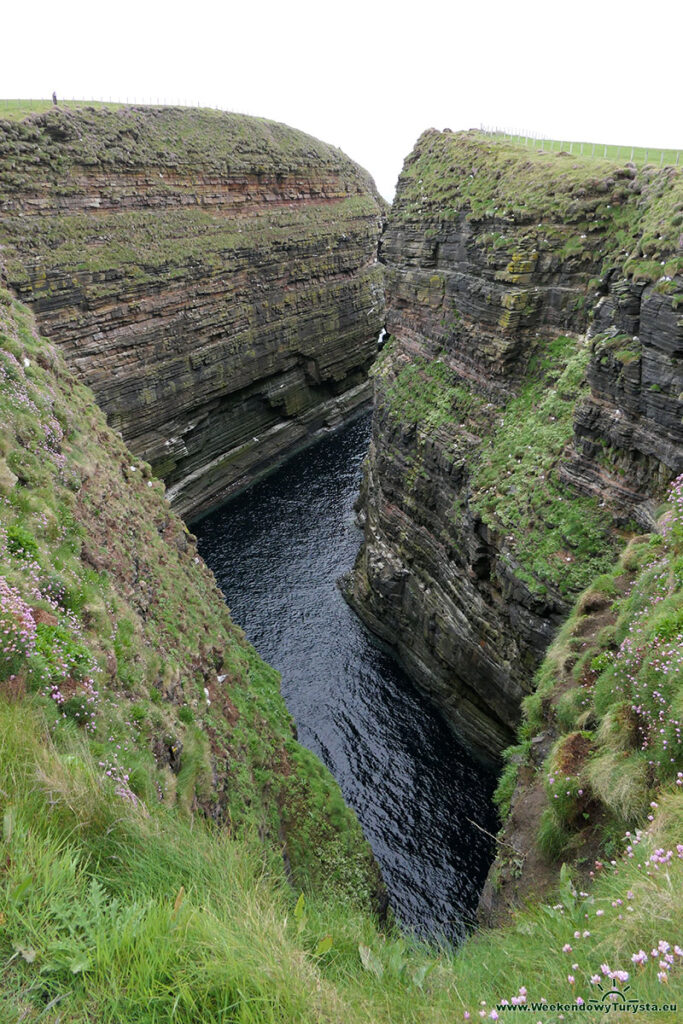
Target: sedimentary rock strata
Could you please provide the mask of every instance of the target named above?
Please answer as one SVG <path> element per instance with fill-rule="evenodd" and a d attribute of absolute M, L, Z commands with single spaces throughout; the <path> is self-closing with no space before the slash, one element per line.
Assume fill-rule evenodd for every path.
<path fill-rule="evenodd" d="M 407 160 L 379 250 L 386 269 L 388 343 L 375 373 L 376 405 L 372 445 L 360 508 L 366 539 L 345 593 L 367 623 L 395 647 L 414 678 L 436 699 L 460 734 L 493 755 L 511 738 L 522 696 L 530 689 L 536 665 L 575 595 L 612 562 L 618 541 L 617 528 L 648 521 L 670 478 L 681 470 L 681 269 L 679 227 L 683 196 L 680 173 L 531 153 L 477 134 L 428 131 Z"/>
<path fill-rule="evenodd" d="M 113 110 L 53 110 L 18 123 L 0 122 L 0 258 L 6 280 L 35 311 L 42 331 L 57 343 L 135 453 L 146 459 L 167 483 L 174 508 L 188 517 L 210 507 L 318 431 L 336 423 L 370 398 L 367 376 L 383 321 L 383 292 L 375 248 L 384 205 L 368 175 L 340 151 L 285 126 L 261 119 L 206 110 L 127 108 Z"/>

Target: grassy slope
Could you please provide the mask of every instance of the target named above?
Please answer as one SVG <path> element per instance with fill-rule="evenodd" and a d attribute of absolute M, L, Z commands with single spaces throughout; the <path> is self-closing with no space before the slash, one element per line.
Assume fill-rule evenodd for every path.
<path fill-rule="evenodd" d="M 683 863 L 676 855 L 650 875 L 637 866 L 657 846 L 674 849 L 683 817 L 676 785 L 663 784 L 650 832 L 641 839 L 643 858 L 621 861 L 580 896 L 566 879 L 557 909 L 537 906 L 519 916 L 510 929 L 477 935 L 455 954 L 424 947 L 378 928 L 363 907 L 369 883 L 357 832 L 327 774 L 291 740 L 275 677 L 243 643 L 182 525 L 170 515 L 145 465 L 134 461 L 107 427 L 89 392 L 76 384 L 49 346 L 36 337 L 29 313 L 2 293 L 2 574 L 3 657 L 0 708 L 0 1020 L 79 1024 L 179 1022 L 448 1022 L 527 989 L 529 999 L 587 998 L 601 963 L 636 973 L 629 957 L 661 941 L 674 943 Z M 666 990 L 651 962 L 639 970 L 632 987 L 640 998 L 682 997 L 678 955 Z M 298 904 L 277 851 L 273 807 L 279 807 L 297 886 L 308 879 L 307 898 Z M 150 748 L 169 735 L 184 744 L 179 775 L 152 759 Z M 213 829 L 196 810 L 215 811 L 220 780 L 227 780 L 227 813 L 234 827 Z M 628 915 L 611 904 L 633 892 Z M 335 828 L 322 810 L 336 801 Z M 578 942 L 572 937 L 579 927 L 592 934 Z M 224 757 L 228 768 L 210 777 Z"/>
<path fill-rule="evenodd" d="M 590 979 L 597 974 L 608 988 L 601 966 L 630 972 L 631 994 L 654 1004 L 683 999 L 677 914 L 683 867 L 673 844 L 683 822 L 680 795 L 661 794 L 654 824 L 638 847 L 638 860 L 619 860 L 580 894 L 566 878 L 554 906 L 536 906 L 518 915 L 512 927 L 479 934 L 454 953 L 429 949 L 392 934 L 379 934 L 371 919 L 338 899 L 300 901 L 264 861 L 262 846 L 252 837 L 238 840 L 208 831 L 161 806 L 147 816 L 130 803 L 113 801 L 81 737 L 73 732 L 55 746 L 32 710 L 2 701 L 0 705 L 0 784 L 4 791 L 0 929 L 0 1008 L 3 1022 L 46 1020 L 52 1024 L 179 1022 L 370 1022 L 439 1024 L 477 1015 L 483 999 L 487 1017 L 496 1004 L 526 989 L 528 1000 L 567 1001 L 601 995 Z M 670 944 L 674 961 L 665 984 L 657 980 L 658 960 L 649 954 L 661 942 Z M 669 862 L 647 872 L 643 865 L 656 848 L 675 851 Z M 630 958 L 643 949 L 648 963 L 636 969 Z M 539 1011 L 535 1019 L 558 1021 L 558 1014 Z M 674 1021 L 676 1014 L 660 1014 L 646 1019 Z"/>
<path fill-rule="evenodd" d="M 581 859 L 584 850 L 594 848 L 596 837 L 606 857 L 614 856 L 623 844 L 624 835 L 645 824 L 661 785 L 683 785 L 683 481 L 679 480 L 671 488 L 672 508 L 661 520 L 662 533 L 633 539 L 617 563 L 584 592 L 551 648 L 538 675 L 536 691 L 525 700 L 519 745 L 507 751 L 508 766 L 498 786 L 497 802 L 505 815 L 521 768 L 533 769 L 526 786 L 542 780 L 548 798 L 539 825 L 538 844 L 548 857 Z M 531 739 L 546 729 L 557 739 L 541 766 L 533 764 Z"/>
<path fill-rule="evenodd" d="M 315 758 L 293 741 L 291 724 L 279 694 L 277 674 L 260 660 L 231 621 L 212 576 L 196 554 L 194 540 L 163 499 L 163 485 L 151 478 L 149 466 L 136 460 L 107 425 L 89 390 L 78 385 L 55 351 L 36 335 L 32 315 L 3 291 L 0 295 L 0 599 L 4 641 L 0 654 L 0 686 L 7 697 L 26 701 L 41 714 L 54 741 L 78 731 L 122 800 L 148 805 L 174 803 L 191 817 L 198 809 L 237 830 L 255 829 L 267 840 L 273 862 L 280 864 L 279 846 L 285 845 L 291 876 L 296 886 L 338 885 L 362 901 L 369 897 L 375 875 L 357 822 L 345 807 L 334 781 Z"/>

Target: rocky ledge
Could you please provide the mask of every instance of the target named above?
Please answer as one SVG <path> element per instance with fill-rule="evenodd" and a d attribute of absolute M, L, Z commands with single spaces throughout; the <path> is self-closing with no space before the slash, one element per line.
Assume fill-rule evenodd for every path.
<path fill-rule="evenodd" d="M 110 423 L 166 483 L 174 508 L 188 518 L 212 506 L 319 431 L 334 425 L 371 398 L 367 377 L 384 317 L 381 267 L 377 263 L 377 239 L 384 206 L 369 175 L 337 149 L 276 122 L 215 111 L 162 108 L 85 109 L 53 110 L 18 122 L 0 121 L 0 254 L 5 280 L 34 310 L 41 330 L 58 346 L 82 380 L 92 387 Z"/>
<path fill-rule="evenodd" d="M 430 132 L 424 133 L 406 162 L 379 252 L 385 265 L 388 343 L 376 368 L 373 439 L 359 509 L 366 537 L 345 595 L 372 629 L 393 645 L 414 679 L 434 697 L 460 735 L 486 756 L 495 757 L 510 740 L 539 660 L 578 592 L 611 565 L 621 538 L 636 521 L 649 524 L 669 480 L 682 470 L 681 412 L 683 180 L 679 169 L 625 166 L 528 151 L 476 133 Z"/>

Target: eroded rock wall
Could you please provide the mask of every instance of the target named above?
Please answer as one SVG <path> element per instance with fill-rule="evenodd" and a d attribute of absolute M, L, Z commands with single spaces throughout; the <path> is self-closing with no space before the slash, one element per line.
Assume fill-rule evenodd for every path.
<path fill-rule="evenodd" d="M 381 269 L 376 260 L 377 238 L 384 207 L 369 176 L 338 150 L 278 123 L 208 110 L 136 108 L 87 110 L 55 110 L 18 123 L 0 122 L 0 255 L 7 281 L 36 312 L 41 330 L 59 345 L 69 362 L 93 389 L 110 422 L 166 482 L 174 508 L 187 517 L 212 506 L 315 433 L 337 423 L 371 397 L 367 377 L 384 317 Z"/>
<path fill-rule="evenodd" d="M 561 470 L 565 479 L 587 491 L 608 496 L 615 507 L 630 512 L 643 527 L 650 529 L 654 526 L 656 507 L 668 481 L 683 472 L 683 452 L 681 428 L 683 369 L 683 280 L 680 276 L 670 279 L 674 290 L 658 291 L 656 283 L 631 280 L 616 271 L 610 273 L 596 304 L 589 334 L 593 341 L 591 362 L 587 371 L 591 394 L 576 408 L 573 450 Z"/>
<path fill-rule="evenodd" d="M 619 529 L 635 518 L 648 521 L 670 478 L 681 470 L 681 316 L 677 308 L 682 262 L 676 254 L 675 204 L 683 199 L 680 174 L 524 152 L 477 134 L 428 131 L 407 160 L 380 248 L 386 275 L 388 343 L 375 373 L 376 404 L 372 444 L 360 508 L 365 541 L 345 594 L 367 623 L 395 648 L 412 675 L 435 699 L 460 734 L 491 757 L 511 740 L 522 696 L 530 690 L 536 666 L 576 594 L 612 562 Z"/>

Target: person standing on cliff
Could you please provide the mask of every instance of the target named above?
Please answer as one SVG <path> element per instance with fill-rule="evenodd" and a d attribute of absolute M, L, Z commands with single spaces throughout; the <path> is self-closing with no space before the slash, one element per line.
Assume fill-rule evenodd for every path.
<path fill-rule="evenodd" d="M 53 91 L 52 95 L 52 99 L 53 105 L 57 106 L 57 98 L 56 91 Z"/>

